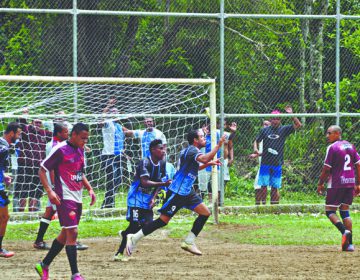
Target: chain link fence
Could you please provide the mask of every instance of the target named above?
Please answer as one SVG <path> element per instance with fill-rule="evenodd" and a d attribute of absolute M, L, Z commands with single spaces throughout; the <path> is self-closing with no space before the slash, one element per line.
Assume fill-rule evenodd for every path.
<path fill-rule="evenodd" d="M 228 120 L 237 122 L 238 128 L 234 142 L 235 161 L 230 170 L 232 178 L 225 188 L 225 205 L 254 205 L 254 182 L 258 168 L 258 161 L 248 159 L 253 150 L 253 143 L 261 128 L 263 120 L 269 120 L 271 111 L 277 109 L 284 113 L 285 106 L 290 104 L 304 126 L 289 136 L 285 144 L 281 196 L 281 203 L 321 203 L 324 199 L 316 195 L 316 187 L 327 145 L 324 132 L 329 125 L 338 123 L 343 129 L 343 137 L 360 147 L 360 138 L 356 132 L 359 125 L 360 46 L 360 4 L 353 0 L 285 1 L 215 0 L 193 1 L 179 0 L 121 1 L 89 0 L 59 1 L 0 1 L 0 75 L 29 75 L 107 77 L 217 78 L 218 112 Z M 292 124 L 292 119 L 281 115 L 282 124 Z"/>

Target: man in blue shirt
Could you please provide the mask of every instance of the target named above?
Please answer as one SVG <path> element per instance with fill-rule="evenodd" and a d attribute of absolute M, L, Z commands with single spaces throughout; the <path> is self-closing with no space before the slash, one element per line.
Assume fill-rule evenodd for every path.
<path fill-rule="evenodd" d="M 0 138 L 0 257 L 8 258 L 13 256 L 15 252 L 8 251 L 2 247 L 2 243 L 5 233 L 8 220 L 9 220 L 8 205 L 10 202 L 6 193 L 4 183 L 8 185 L 11 183 L 11 177 L 4 174 L 8 164 L 9 156 L 9 145 L 19 139 L 21 132 L 21 126 L 17 123 L 13 122 L 9 123 L 4 133 L 3 137 Z"/>
<path fill-rule="evenodd" d="M 151 155 L 148 157 L 142 159 L 137 166 L 134 180 L 128 192 L 127 203 L 128 208 L 127 213 L 127 220 L 129 221 L 129 225 L 125 230 L 121 232 L 122 240 L 118 250 L 114 257 L 114 261 L 127 261 L 127 257 L 123 255 L 126 244 L 127 235 L 130 233 L 135 233 L 146 224 L 153 221 L 153 213 L 154 199 L 157 192 L 162 187 L 167 187 L 173 182 L 166 177 L 166 164 L 165 160 L 166 151 L 161 139 L 156 139 L 151 142 L 149 148 Z"/>
<path fill-rule="evenodd" d="M 204 203 L 199 195 L 194 191 L 193 184 L 197 177 L 199 168 L 204 168 L 210 165 L 221 165 L 220 160 L 213 160 L 213 158 L 226 140 L 225 134 L 220 138 L 218 143 L 208 154 L 204 154 L 199 150 L 206 145 L 204 133 L 201 129 L 189 131 L 187 138 L 189 146 L 181 151 L 180 156 L 180 162 L 179 169 L 175 175 L 174 179 L 167 192 L 163 206 L 159 209 L 160 217 L 156 220 L 146 225 L 139 231 L 135 234 L 128 234 L 126 248 L 126 253 L 130 256 L 133 252 L 138 241 L 147 235 L 162 227 L 166 226 L 173 216 L 182 208 L 186 208 L 195 212 L 200 215 L 196 219 L 190 232 L 181 246 L 181 248 L 193 254 L 200 255 L 202 254 L 195 244 L 195 239 L 202 229 L 210 215 L 210 211 Z"/>
<path fill-rule="evenodd" d="M 117 190 L 122 182 L 122 163 L 124 155 L 124 148 L 125 132 L 127 129 L 120 124 L 116 119 L 109 119 L 100 124 L 102 128 L 103 142 L 103 147 L 101 159 L 102 165 L 105 171 L 106 175 L 106 191 L 104 199 L 101 208 L 111 208 L 115 207 L 115 197 Z M 114 107 L 116 103 L 116 98 L 109 99 L 108 105 L 103 111 L 103 113 L 114 114 L 119 114 L 118 109 Z"/>
<path fill-rule="evenodd" d="M 259 143 L 263 141 L 263 149 L 258 182 L 257 184 L 261 186 L 262 194 L 261 200 L 265 202 L 267 194 L 267 186 L 271 186 L 271 204 L 278 204 L 280 197 L 279 190 L 281 187 L 281 181 L 283 158 L 284 146 L 286 138 L 302 125 L 298 118 L 293 117 L 293 125 L 288 125 L 282 126 L 280 117 L 275 116 L 270 119 L 271 125 L 261 129 L 254 143 L 254 155 L 260 155 L 258 147 Z M 291 106 L 286 106 L 285 111 L 290 114 L 293 113 Z M 280 111 L 274 110 L 271 114 L 280 114 Z"/>

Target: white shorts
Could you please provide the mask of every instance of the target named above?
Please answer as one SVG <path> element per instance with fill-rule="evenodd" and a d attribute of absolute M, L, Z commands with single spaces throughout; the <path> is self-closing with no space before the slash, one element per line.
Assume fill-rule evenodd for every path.
<path fill-rule="evenodd" d="M 211 180 L 211 172 L 206 171 L 206 167 L 198 172 L 198 179 L 199 187 L 200 191 L 205 192 L 209 191 L 208 190 L 208 185 Z"/>

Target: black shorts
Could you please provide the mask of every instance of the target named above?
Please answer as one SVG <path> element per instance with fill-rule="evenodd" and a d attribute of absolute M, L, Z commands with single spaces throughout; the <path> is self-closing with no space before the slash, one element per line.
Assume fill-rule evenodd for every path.
<path fill-rule="evenodd" d="M 172 192 L 173 191 L 168 190 L 166 194 L 166 199 L 163 204 L 163 206 L 157 211 L 160 213 L 169 217 L 173 217 L 176 213 L 176 212 L 182 208 L 186 208 L 193 211 L 197 206 L 203 202 L 200 196 L 196 193 L 194 189 L 193 188 L 189 195 L 185 196 L 180 195 Z"/>
<path fill-rule="evenodd" d="M 153 221 L 153 211 L 149 209 L 144 209 L 136 207 L 129 207 L 127 208 L 127 212 L 126 219 L 131 223 L 137 223 L 142 227 L 146 224 Z"/>
<path fill-rule="evenodd" d="M 14 198 L 21 199 L 31 197 L 29 198 L 33 198 L 40 199 L 43 194 L 43 188 L 40 181 L 39 174 L 38 176 L 39 168 L 37 167 L 29 167 L 19 166 L 17 172 L 16 182 L 14 188 Z"/>

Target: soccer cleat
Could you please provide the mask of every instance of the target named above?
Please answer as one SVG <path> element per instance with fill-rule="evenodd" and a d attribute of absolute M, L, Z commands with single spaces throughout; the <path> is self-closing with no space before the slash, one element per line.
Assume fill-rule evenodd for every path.
<path fill-rule="evenodd" d="M 196 243 L 188 243 L 184 241 L 181 245 L 181 248 L 184 250 L 196 255 L 202 255 L 202 253 L 197 247 L 195 244 Z"/>
<path fill-rule="evenodd" d="M 351 236 L 351 232 L 349 230 L 345 230 L 344 234 L 342 236 L 342 251 L 346 251 L 349 245 L 349 243 Z"/>
<path fill-rule="evenodd" d="M 134 234 L 129 234 L 127 235 L 126 250 L 126 254 L 127 256 L 131 256 L 133 252 L 134 252 L 136 247 L 136 243 L 133 240 L 133 238 Z"/>
<path fill-rule="evenodd" d="M 49 277 L 49 268 L 46 266 L 42 264 L 44 263 L 40 262 L 36 264 L 35 267 L 36 272 L 39 274 L 41 280 L 47 280 L 51 279 Z"/>
<path fill-rule="evenodd" d="M 72 274 L 71 280 L 85 280 L 85 278 L 84 278 L 79 274 L 81 273 L 77 273 L 73 275 Z"/>
<path fill-rule="evenodd" d="M 116 262 L 125 262 L 129 261 L 129 257 L 123 254 L 120 253 L 116 255 L 115 254 L 113 260 Z"/>
<path fill-rule="evenodd" d="M 50 250 L 50 246 L 46 243 L 42 241 L 40 242 L 35 242 L 33 245 L 33 246 L 35 249 L 44 250 Z"/>
<path fill-rule="evenodd" d="M 352 252 L 356 251 L 355 250 L 354 245 L 353 244 L 349 244 L 349 245 L 345 251 Z"/>
<path fill-rule="evenodd" d="M 11 251 L 7 251 L 6 249 L 0 249 L 0 257 L 9 258 L 13 256 L 14 256 L 15 253 Z"/>
<path fill-rule="evenodd" d="M 89 246 L 85 245 L 78 241 L 76 243 L 76 249 L 79 250 L 85 250 L 89 248 Z"/>

